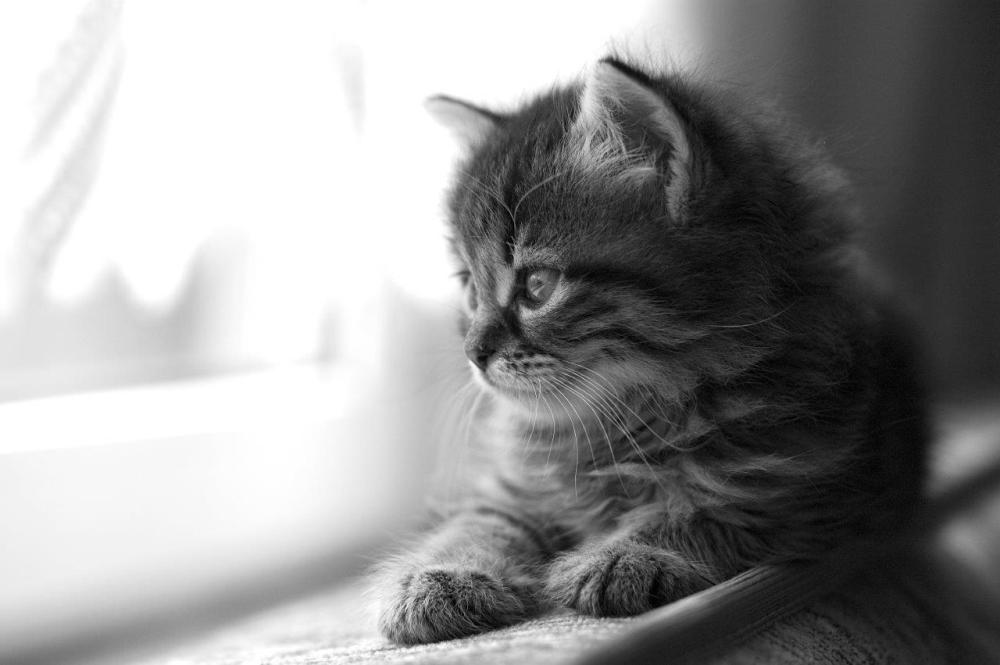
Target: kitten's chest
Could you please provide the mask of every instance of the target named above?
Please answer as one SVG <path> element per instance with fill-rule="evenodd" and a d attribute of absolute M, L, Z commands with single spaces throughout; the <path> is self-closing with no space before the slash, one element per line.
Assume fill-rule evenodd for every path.
<path fill-rule="evenodd" d="M 547 429 L 536 427 L 534 431 L 507 427 L 495 443 L 497 455 L 492 474 L 508 499 L 526 510 L 552 516 L 567 530 L 581 538 L 614 530 L 635 511 L 661 511 L 664 521 L 692 514 L 694 508 L 693 499 L 684 475 L 685 471 L 682 457 L 665 448 L 661 441 L 665 432 L 652 429 L 612 430 L 606 425 L 577 423 L 575 428 Z"/>
<path fill-rule="evenodd" d="M 544 516 L 550 527 L 566 534 L 570 540 L 576 542 L 612 533 L 634 521 L 633 517 L 641 513 L 647 521 L 651 515 L 665 523 L 685 519 L 694 511 L 693 505 L 681 482 L 663 487 L 644 478 L 601 474 L 580 474 L 576 476 L 537 476 L 525 473 L 497 476 L 494 480 L 504 501 L 529 514 Z"/>

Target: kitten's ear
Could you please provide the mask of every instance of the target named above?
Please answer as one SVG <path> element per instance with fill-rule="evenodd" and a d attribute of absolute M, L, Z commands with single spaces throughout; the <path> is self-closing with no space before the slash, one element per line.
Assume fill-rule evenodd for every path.
<path fill-rule="evenodd" d="M 502 124 L 503 118 L 499 115 L 464 101 L 442 95 L 437 95 L 429 98 L 425 101 L 425 106 L 431 116 L 467 146 L 477 145 Z"/>
<path fill-rule="evenodd" d="M 686 123 L 670 102 L 646 75 L 613 59 L 605 59 L 598 62 L 584 83 L 578 116 L 574 123 L 573 132 L 584 138 L 582 145 L 590 146 L 611 141 L 627 154 L 651 156 L 658 168 L 669 176 L 667 188 L 671 208 L 679 215 L 690 193 L 692 183 L 693 161 L 691 142 Z M 599 152 L 607 155 L 606 145 Z"/>

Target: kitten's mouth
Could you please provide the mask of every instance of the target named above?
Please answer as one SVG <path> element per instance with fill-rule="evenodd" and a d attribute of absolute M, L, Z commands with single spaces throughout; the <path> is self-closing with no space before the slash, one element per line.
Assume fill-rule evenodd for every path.
<path fill-rule="evenodd" d="M 546 388 L 541 381 L 518 376 L 510 376 L 491 367 L 484 371 L 473 367 L 473 377 L 476 383 L 487 392 L 521 404 L 532 404 L 549 391 Z"/>
<path fill-rule="evenodd" d="M 495 392 L 507 397 L 518 399 L 525 399 L 538 396 L 542 388 L 537 381 L 528 382 L 514 378 L 491 376 L 491 372 L 475 370 L 474 377 L 481 386 L 490 391 Z"/>
<path fill-rule="evenodd" d="M 585 387 L 569 377 L 523 378 L 504 381 L 480 373 L 480 383 L 491 393 L 516 406 L 525 414 L 536 420 L 558 423 L 574 423 L 580 426 L 596 417 L 601 410 L 600 397 L 596 397 Z"/>
<path fill-rule="evenodd" d="M 602 391 L 597 388 L 599 382 L 588 375 L 593 371 L 589 366 L 557 358 L 547 353 L 515 353 L 506 356 L 502 355 L 483 365 L 476 363 L 469 364 L 475 380 L 486 391 L 526 407 L 557 409 L 589 408 L 585 404 Z"/>
<path fill-rule="evenodd" d="M 563 395 L 576 393 L 580 390 L 573 380 L 568 378 L 560 378 L 550 374 L 542 376 L 526 376 L 515 374 L 507 374 L 501 371 L 495 371 L 491 369 L 486 371 L 476 371 L 475 376 L 482 387 L 497 394 L 512 400 L 532 405 L 541 399 L 547 399 L 554 403 L 565 399 Z"/>

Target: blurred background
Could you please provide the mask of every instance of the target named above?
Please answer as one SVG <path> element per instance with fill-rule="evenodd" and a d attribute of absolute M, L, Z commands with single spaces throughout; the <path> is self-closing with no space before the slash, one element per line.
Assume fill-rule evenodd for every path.
<path fill-rule="evenodd" d="M 441 196 L 459 147 L 422 112 L 422 99 L 441 91 L 501 109 L 556 81 L 572 79 L 616 43 L 773 101 L 818 137 L 854 181 L 868 218 L 868 245 L 911 304 L 925 340 L 933 393 L 941 408 L 998 403 L 1000 382 L 1000 4 L 993 2 L 650 1 L 507 3 L 294 0 L 125 2 L 118 0 L 41 0 L 0 9 L 0 661 L 48 662 L 188 630 L 355 570 L 417 516 L 441 445 L 461 440 L 472 400 L 454 327 L 454 292 L 444 251 Z"/>

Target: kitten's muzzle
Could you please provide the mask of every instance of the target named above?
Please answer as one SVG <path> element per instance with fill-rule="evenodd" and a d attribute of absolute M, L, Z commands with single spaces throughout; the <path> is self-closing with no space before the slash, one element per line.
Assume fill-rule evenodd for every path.
<path fill-rule="evenodd" d="M 481 306 L 474 319 L 466 335 L 464 348 L 466 355 L 471 362 L 483 372 L 486 372 L 489 363 L 497 353 L 508 337 L 508 332 L 500 314 L 486 307 Z"/>
<path fill-rule="evenodd" d="M 485 372 L 489 362 L 496 353 L 497 350 L 493 344 L 486 342 L 479 341 L 478 343 L 471 343 L 467 342 L 465 346 L 465 352 L 469 360 L 482 371 Z"/>

